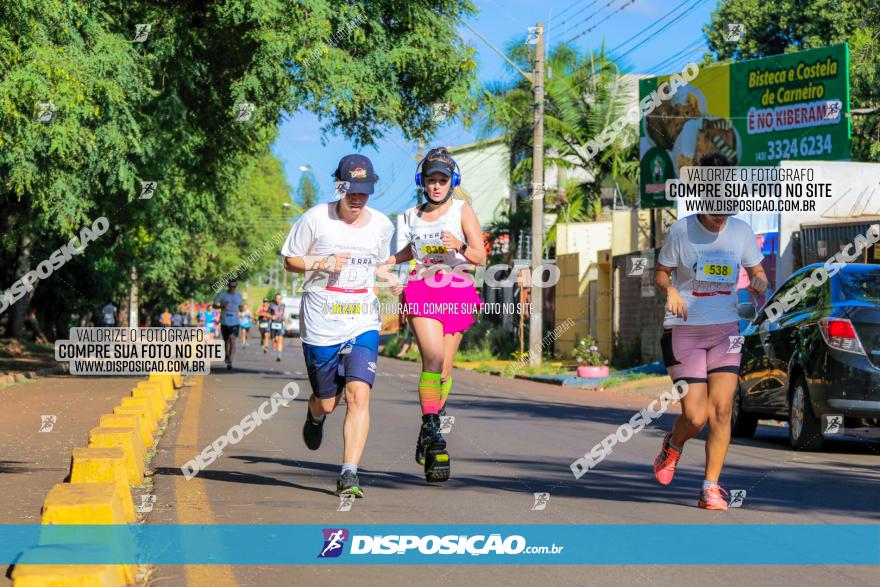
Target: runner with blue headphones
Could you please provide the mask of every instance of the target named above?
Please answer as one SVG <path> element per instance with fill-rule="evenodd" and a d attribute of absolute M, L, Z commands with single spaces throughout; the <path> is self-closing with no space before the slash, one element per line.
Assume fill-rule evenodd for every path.
<path fill-rule="evenodd" d="M 450 462 L 445 440 L 440 432 L 440 417 L 445 415 L 445 404 L 452 387 L 452 365 L 464 332 L 474 323 L 473 313 L 480 301 L 472 279 L 461 266 L 484 265 L 486 257 L 479 221 L 471 206 L 462 200 L 452 198 L 453 190 L 461 181 L 460 169 L 444 147 L 431 150 L 419 164 L 415 178 L 416 185 L 424 192 L 426 202 L 404 212 L 403 235 L 408 244 L 400 251 L 388 258 L 387 263 L 396 264 L 415 259 L 417 263 L 403 292 L 406 311 L 422 357 L 422 371 L 419 383 L 419 396 L 422 414 L 422 424 L 416 447 L 416 461 L 423 465 L 427 481 L 446 481 L 450 474 Z"/>

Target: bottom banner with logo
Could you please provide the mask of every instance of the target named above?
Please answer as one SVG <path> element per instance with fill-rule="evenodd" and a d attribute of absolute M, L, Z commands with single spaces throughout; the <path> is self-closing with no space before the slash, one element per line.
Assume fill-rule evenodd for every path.
<path fill-rule="evenodd" d="M 0 561 L 4 564 L 95 564 L 118 563 L 166 564 L 243 564 L 286 565 L 327 564 L 646 564 L 799 565 L 803 564 L 880 565 L 880 524 L 727 525 L 526 525 L 243 525 L 0 525 Z M 706 549 L 705 544 L 721 544 L 721 548 Z"/>

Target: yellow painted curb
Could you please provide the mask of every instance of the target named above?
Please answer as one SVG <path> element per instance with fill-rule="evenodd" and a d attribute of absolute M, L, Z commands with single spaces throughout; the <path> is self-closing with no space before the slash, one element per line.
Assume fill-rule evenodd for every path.
<path fill-rule="evenodd" d="M 121 587 L 127 584 L 120 565 L 61 565 L 39 564 L 16 564 L 12 573 L 13 587 Z"/>
<path fill-rule="evenodd" d="M 166 399 L 171 400 L 174 396 L 174 386 L 170 374 L 160 373 L 150 373 L 148 382 L 157 382 L 161 384 Z"/>
<path fill-rule="evenodd" d="M 96 448 L 74 448 L 72 456 L 70 484 L 87 483 L 115 483 L 119 492 L 127 523 L 134 523 L 136 519 L 135 510 L 129 485 L 123 449 L 119 447 L 107 448 Z"/>
<path fill-rule="evenodd" d="M 116 406 L 113 410 L 113 415 L 133 415 L 138 417 L 144 427 L 151 435 L 158 430 L 158 426 L 156 422 L 149 417 L 149 413 L 142 407 L 124 406 Z"/>
<path fill-rule="evenodd" d="M 154 390 L 161 400 L 161 409 L 163 413 L 168 409 L 172 402 L 173 398 L 166 397 L 165 392 L 165 387 L 159 382 L 155 381 L 151 382 L 143 381 L 137 384 L 134 389 L 141 389 Z"/>
<path fill-rule="evenodd" d="M 162 420 L 162 416 L 160 414 L 156 414 L 152 406 L 153 402 L 147 398 L 125 397 L 121 399 L 120 404 L 123 407 L 143 407 L 146 411 L 146 415 L 155 423 L 157 427 Z"/>
<path fill-rule="evenodd" d="M 41 513 L 41 524 L 125 524 L 126 520 L 118 487 L 115 483 L 61 483 L 54 486 L 45 499 Z"/>
<path fill-rule="evenodd" d="M 161 390 L 154 387 L 144 388 L 140 387 L 136 387 L 131 390 L 131 397 L 136 398 L 145 398 L 150 400 L 154 415 L 160 420 L 164 417 L 166 409 L 166 403 Z"/>
<path fill-rule="evenodd" d="M 89 448 L 105 448 L 120 447 L 124 452 L 126 464 L 126 470 L 130 485 L 143 483 L 146 457 L 145 449 L 136 429 L 119 427 L 109 428 L 97 427 L 90 430 L 89 437 Z"/>
<path fill-rule="evenodd" d="M 136 428 L 146 450 L 153 448 L 154 440 L 152 435 L 147 429 L 141 414 L 105 414 L 100 416 L 99 427 L 132 427 Z"/>

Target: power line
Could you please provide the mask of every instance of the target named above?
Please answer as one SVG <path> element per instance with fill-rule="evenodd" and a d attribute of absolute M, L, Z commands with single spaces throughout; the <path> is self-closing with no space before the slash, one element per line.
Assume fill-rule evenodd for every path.
<path fill-rule="evenodd" d="M 652 75 L 666 75 L 673 64 L 680 59 L 691 58 L 692 55 L 696 57 L 700 55 L 709 48 L 705 46 L 698 46 L 700 47 L 695 47 L 686 52 L 666 62 L 646 72 Z"/>
<path fill-rule="evenodd" d="M 614 58 L 619 59 L 636 50 L 661 34 L 689 14 L 706 1 L 707 0 L 696 0 L 696 2 L 684 12 L 677 16 L 657 31 L 654 35 L 649 37 L 638 43 L 631 48 Z"/>
<path fill-rule="evenodd" d="M 699 46 L 705 43 L 704 38 L 698 38 L 676 53 L 665 58 L 659 62 L 645 70 L 646 73 L 650 73 L 669 64 L 669 62 L 674 60 L 685 54 L 690 52 Z"/>
<path fill-rule="evenodd" d="M 574 24 L 564 29 L 558 36 L 562 36 L 570 30 L 574 29 L 581 24 L 590 20 L 590 18 L 594 18 L 599 11 L 594 14 L 590 15 Z M 559 25 L 564 25 L 570 20 L 581 14 L 597 3 L 597 0 L 594 0 L 593 2 L 585 7 L 581 10 L 571 15 L 562 21 Z"/>
<path fill-rule="evenodd" d="M 635 3 L 635 0 L 628 0 L 613 12 L 597 23 L 571 38 L 568 42 L 573 42 L 582 36 L 588 33 L 597 28 L 603 23 L 614 16 L 616 14 L 620 12 L 628 6 Z"/>
<path fill-rule="evenodd" d="M 580 2 L 578 0 L 574 0 L 576 1 L 574 2 L 560 12 L 557 16 L 561 16 L 571 9 L 572 8 L 578 6 Z M 597 0 L 594 0 L 591 5 L 595 4 Z"/>
<path fill-rule="evenodd" d="M 608 51 L 609 56 L 610 55 L 633 40 L 640 36 L 654 27 L 659 25 L 670 15 L 681 7 L 688 3 L 691 0 L 685 0 L 666 13 L 649 26 L 644 28 L 637 32 L 637 33 Z"/>
<path fill-rule="evenodd" d="M 602 7 L 598 8 L 593 14 L 588 16 L 584 19 L 566 28 L 559 36 L 565 36 L 583 24 L 588 22 L 592 19 L 598 19 L 598 15 L 604 10 L 608 10 L 615 0 L 610 0 Z M 610 17 L 607 17 L 590 27 L 589 30 L 592 30 Z M 619 9 L 611 13 L 612 15 L 621 9 L 617 8 Z M 625 4 L 622 6 L 626 6 L 626 2 Z"/>

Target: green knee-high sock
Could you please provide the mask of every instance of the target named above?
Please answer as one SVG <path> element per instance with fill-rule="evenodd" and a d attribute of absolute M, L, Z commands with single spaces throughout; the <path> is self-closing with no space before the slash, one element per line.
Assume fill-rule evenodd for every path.
<path fill-rule="evenodd" d="M 437 414 L 441 406 L 441 373 L 422 372 L 419 381 L 419 396 L 421 408 L 423 415 L 430 414 Z"/>
<path fill-rule="evenodd" d="M 451 391 L 453 385 L 453 381 L 451 376 L 444 381 L 441 381 L 441 387 L 440 404 L 441 408 L 445 407 L 446 402 Z"/>

